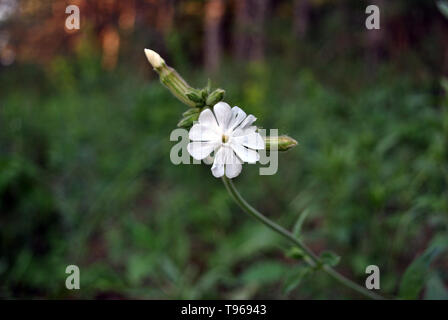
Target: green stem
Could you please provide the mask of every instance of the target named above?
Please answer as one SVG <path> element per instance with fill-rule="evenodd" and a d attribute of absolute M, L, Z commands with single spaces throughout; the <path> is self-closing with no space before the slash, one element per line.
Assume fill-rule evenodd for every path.
<path fill-rule="evenodd" d="M 306 257 L 305 261 L 309 263 L 311 267 L 322 266 L 322 270 L 339 282 L 344 285 L 371 299 L 384 299 L 383 297 L 374 293 L 355 283 L 341 274 L 331 267 L 323 263 L 320 258 L 299 239 L 281 226 L 272 221 L 254 208 L 241 196 L 230 179 L 223 177 L 222 180 L 227 190 L 239 206 L 247 213 L 264 224 L 271 229 L 290 241 L 301 249 L 305 253 Z"/>

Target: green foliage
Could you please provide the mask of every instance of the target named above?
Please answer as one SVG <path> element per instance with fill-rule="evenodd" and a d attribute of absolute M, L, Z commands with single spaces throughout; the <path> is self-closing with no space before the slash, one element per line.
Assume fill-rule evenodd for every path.
<path fill-rule="evenodd" d="M 257 285 L 273 284 L 279 281 L 282 277 L 286 269 L 285 265 L 276 261 L 264 261 L 255 264 L 247 268 L 242 274 L 241 279 L 246 283 L 253 283 Z"/>
<path fill-rule="evenodd" d="M 404 299 L 416 299 L 421 290 L 424 286 L 427 280 L 431 263 L 448 247 L 448 239 L 445 237 L 435 239 L 435 240 L 424 253 L 413 261 L 404 274 L 401 282 L 399 296 Z M 435 296 L 434 290 L 441 291 L 442 284 L 437 283 L 438 278 L 431 278 L 433 285 L 428 293 L 431 296 Z M 439 295 L 438 291 L 436 295 Z M 441 293 L 442 297 L 443 293 Z"/>
<path fill-rule="evenodd" d="M 316 276 L 303 265 L 300 253 L 294 250 L 286 257 L 278 253 L 288 245 L 276 235 L 248 217 L 232 202 L 219 180 L 213 178 L 208 166 L 171 164 L 169 135 L 185 108 L 159 83 L 119 69 L 113 73 L 101 72 L 99 60 L 65 60 L 61 58 L 46 72 L 31 66 L 11 70 L 0 75 L 3 102 L 0 111 L 0 252 L 0 295 L 7 298 L 66 297 L 93 298 L 172 298 L 195 299 L 230 298 L 351 298 L 359 297 L 322 274 Z M 321 69 L 321 62 L 306 57 L 306 47 L 300 63 L 271 59 L 265 64 L 256 64 L 245 67 L 228 64 L 215 81 L 228 91 L 226 101 L 258 116 L 257 124 L 265 128 L 278 128 L 300 142 L 299 147 L 280 155 L 278 173 L 273 176 L 258 176 L 258 166 L 247 165 L 235 182 L 250 202 L 280 224 L 295 232 L 318 253 L 326 247 L 344 257 L 337 266 L 360 284 L 365 280 L 365 267 L 372 263 L 381 267 L 381 289 L 388 295 L 396 295 L 400 277 L 417 252 L 423 252 L 428 246 L 428 235 L 445 235 L 448 229 L 447 174 L 448 105 L 445 98 L 435 96 L 431 80 L 420 70 L 418 82 L 413 75 L 397 71 L 395 67 L 379 65 L 375 80 L 359 61 L 334 61 L 332 73 Z M 447 275 L 442 256 L 432 264 L 429 280 L 417 285 L 425 290 L 425 297 L 442 297 Z M 81 291 L 70 292 L 64 288 L 65 266 L 76 263 L 81 269 Z M 187 81 L 200 84 L 205 76 L 199 73 Z M 338 258 L 330 256 L 326 263 L 333 265 Z"/>
<path fill-rule="evenodd" d="M 448 291 L 444 284 L 442 279 L 441 278 L 437 273 L 433 273 L 429 278 L 426 285 L 425 295 L 425 299 L 428 300 L 448 300 Z"/>
<path fill-rule="evenodd" d="M 308 275 L 313 271 L 310 267 L 306 266 L 299 266 L 292 269 L 289 273 L 285 280 L 284 294 L 288 294 L 290 293 L 294 290 L 298 288 L 304 278 Z"/>

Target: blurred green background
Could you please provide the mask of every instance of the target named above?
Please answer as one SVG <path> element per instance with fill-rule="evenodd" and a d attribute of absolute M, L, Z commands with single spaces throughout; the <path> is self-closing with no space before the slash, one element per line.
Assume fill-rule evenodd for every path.
<path fill-rule="evenodd" d="M 378 265 L 381 271 L 381 291 L 387 297 L 447 299 L 448 259 L 444 247 L 448 245 L 448 97 L 448 22 L 433 1 L 284 0 L 140 1 L 0 1 L 0 298 L 175 299 L 345 299 L 361 297 L 320 272 L 310 272 L 303 278 L 303 263 L 288 256 L 289 244 L 245 214 L 231 200 L 220 180 L 213 177 L 208 166 L 173 165 L 168 157 L 173 144 L 168 138 L 186 108 L 161 85 L 142 52 L 145 47 L 156 50 L 194 86 L 204 87 L 209 77 L 214 86 L 226 89 L 226 101 L 258 116 L 258 126 L 274 128 L 299 140 L 299 146 L 280 155 L 277 175 L 259 177 L 258 166 L 246 166 L 235 182 L 241 192 L 255 207 L 286 228 L 300 227 L 300 236 L 314 251 L 333 250 L 343 257 L 337 269 L 363 286 L 368 265 Z M 65 289 L 65 268 L 72 263 L 81 269 L 81 290 Z M 367 4 L 377 4 L 381 11 L 381 29 L 368 31 L 365 26 Z M 78 4 L 81 14 L 80 30 L 65 29 L 65 6 Z M 400 284 L 406 271 L 414 260 L 406 289 Z"/>

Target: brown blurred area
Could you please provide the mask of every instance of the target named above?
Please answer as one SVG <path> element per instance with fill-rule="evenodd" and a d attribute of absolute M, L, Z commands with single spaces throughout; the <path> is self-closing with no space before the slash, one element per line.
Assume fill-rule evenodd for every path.
<path fill-rule="evenodd" d="M 433 57 L 422 57 L 432 63 L 443 61 L 443 71 L 448 71 L 448 32 L 447 23 L 433 4 L 422 5 L 414 1 L 408 3 L 399 1 L 390 2 L 381 0 L 367 2 L 361 1 L 295 0 L 211 0 L 207 1 L 189 0 L 131 0 L 127 1 L 109 0 L 88 1 L 84 0 L 61 1 L 17 0 L 1 0 L 0 5 L 0 45 L 3 64 L 30 62 L 45 64 L 57 55 L 79 53 L 85 49 L 86 42 L 101 53 L 103 67 L 110 70 L 115 68 L 120 56 L 133 60 L 146 45 L 162 52 L 167 51 L 167 38 L 183 38 L 179 48 L 186 51 L 191 60 L 199 62 L 210 72 L 216 72 L 219 68 L 224 52 L 238 60 L 263 60 L 267 51 L 282 51 L 281 47 L 271 39 L 287 37 L 286 41 L 299 43 L 309 41 L 320 27 L 321 18 L 331 10 L 338 15 L 338 27 L 331 35 L 337 45 L 332 47 L 335 52 L 342 52 L 353 46 L 363 48 L 368 60 L 372 61 L 382 56 L 398 58 L 409 49 L 417 47 L 429 35 L 437 37 L 440 41 Z M 381 9 L 381 30 L 365 32 L 364 23 L 366 16 L 364 10 L 367 4 L 377 4 Z M 63 26 L 67 15 L 64 9 L 69 5 L 76 5 L 80 8 L 81 30 L 68 30 Z M 289 27 L 289 35 L 282 30 L 269 30 L 270 21 L 280 21 Z"/>

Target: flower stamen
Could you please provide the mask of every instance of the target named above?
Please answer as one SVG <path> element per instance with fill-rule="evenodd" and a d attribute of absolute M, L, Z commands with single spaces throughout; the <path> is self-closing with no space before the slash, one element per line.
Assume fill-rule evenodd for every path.
<path fill-rule="evenodd" d="M 222 137 L 222 143 L 227 143 L 229 139 L 229 137 L 227 135 L 223 134 Z"/>

